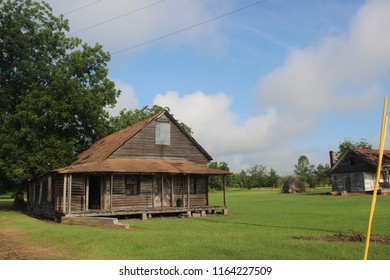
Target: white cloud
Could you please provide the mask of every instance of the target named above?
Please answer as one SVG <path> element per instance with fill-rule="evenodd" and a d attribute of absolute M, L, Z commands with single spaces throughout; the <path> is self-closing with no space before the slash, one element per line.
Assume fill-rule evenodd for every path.
<path fill-rule="evenodd" d="M 114 108 L 107 108 L 107 111 L 111 114 L 109 115 L 115 116 L 119 114 L 119 113 L 122 109 L 131 110 L 136 108 L 138 103 L 136 96 L 136 94 L 132 86 L 122 82 L 118 80 L 114 80 L 117 89 L 121 91 L 121 93 Z"/>
<path fill-rule="evenodd" d="M 280 150 L 284 154 L 290 154 L 289 150 L 285 148 L 281 149 L 277 145 L 280 141 L 278 133 L 279 122 L 276 115 L 271 109 L 264 114 L 243 120 L 231 111 L 232 98 L 223 93 L 218 93 L 211 96 L 199 91 L 181 97 L 179 93 L 171 91 L 164 94 L 157 95 L 154 99 L 154 104 L 162 106 L 166 106 L 170 108 L 176 119 L 185 123 L 191 127 L 194 133 L 194 137 L 212 156 L 215 160 L 228 162 L 233 171 L 238 171 L 248 168 L 256 164 L 262 164 L 268 167 L 273 167 L 268 164 L 280 164 L 277 159 L 272 157 L 272 151 Z"/>
<path fill-rule="evenodd" d="M 353 19 L 351 25 L 350 31 L 346 36 L 326 38 L 317 45 L 293 51 L 287 58 L 283 65 L 263 78 L 258 90 L 259 102 L 263 108 L 274 107 L 282 117 L 300 123 L 304 121 L 306 125 L 301 127 L 302 131 L 309 130 L 317 118 L 324 114 L 345 111 L 365 110 L 378 103 L 378 98 L 381 94 L 379 84 L 380 80 L 389 69 L 390 61 L 390 38 L 387 33 L 390 25 L 390 1 L 377 0 L 379 1 L 368 1 L 366 5 L 361 8 Z"/>
<path fill-rule="evenodd" d="M 102 1 L 66 15 L 69 20 L 72 33 L 86 41 L 93 44 L 98 41 L 110 52 L 114 52 L 145 42 L 155 39 L 213 18 L 223 11 L 229 10 L 232 1 L 218 2 L 218 9 L 213 9 L 217 4 L 211 0 L 202 0 L 194 1 L 184 0 L 154 1 L 142 1 L 114 0 L 116 1 Z M 220 29 L 222 20 L 218 20 L 189 30 L 161 40 L 164 46 L 176 46 L 184 44 L 200 49 L 211 50 L 215 52 L 225 51 L 226 45 L 226 40 Z M 75 0 L 65 1 L 59 1 L 49 0 L 48 3 L 53 6 L 56 14 L 63 13 L 88 5 L 90 1 Z"/>

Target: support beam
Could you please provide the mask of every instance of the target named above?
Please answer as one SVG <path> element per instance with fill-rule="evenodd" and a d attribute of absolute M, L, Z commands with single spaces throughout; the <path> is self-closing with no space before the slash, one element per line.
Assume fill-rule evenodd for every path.
<path fill-rule="evenodd" d="M 87 176 L 86 181 L 86 189 L 85 193 L 86 191 L 85 198 L 85 210 L 88 210 L 89 206 L 89 176 Z"/>
<path fill-rule="evenodd" d="M 224 207 L 227 208 L 226 192 L 226 175 L 223 175 L 223 195 L 224 203 Z"/>
<path fill-rule="evenodd" d="M 113 188 L 113 182 L 114 178 L 112 177 L 115 175 L 111 174 L 110 181 L 110 212 L 112 212 L 112 204 Z"/>
<path fill-rule="evenodd" d="M 188 175 L 187 180 L 187 207 L 189 210 L 190 206 L 190 175 Z"/>
<path fill-rule="evenodd" d="M 161 201 L 161 209 L 165 208 L 164 207 L 164 175 L 162 175 L 161 178 L 161 193 L 160 191 L 161 195 L 160 199 Z"/>
<path fill-rule="evenodd" d="M 67 176 L 69 175 L 65 174 L 64 175 L 63 190 L 63 213 L 66 214 L 66 196 L 67 180 Z"/>
<path fill-rule="evenodd" d="M 170 193 L 171 191 L 170 195 L 171 193 L 170 198 L 170 202 L 171 200 L 170 206 L 173 207 L 175 206 L 174 201 L 174 178 L 172 174 L 170 177 L 171 188 Z"/>
<path fill-rule="evenodd" d="M 68 209 L 69 209 L 68 213 L 71 213 L 71 204 L 72 188 L 72 174 L 70 174 L 68 180 Z"/>

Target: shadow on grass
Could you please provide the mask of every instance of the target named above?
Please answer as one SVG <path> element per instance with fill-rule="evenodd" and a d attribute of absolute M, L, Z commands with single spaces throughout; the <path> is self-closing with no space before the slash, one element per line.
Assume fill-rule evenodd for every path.
<path fill-rule="evenodd" d="M 205 220 L 206 222 L 218 224 L 218 223 L 225 224 L 243 225 L 248 226 L 259 227 L 264 228 L 283 229 L 305 230 L 322 232 L 335 234 L 339 233 L 339 231 L 331 230 L 327 230 L 319 228 L 301 227 L 293 226 L 273 225 L 261 224 L 245 222 L 234 222 L 219 220 L 214 220 L 208 219 L 210 220 Z"/>

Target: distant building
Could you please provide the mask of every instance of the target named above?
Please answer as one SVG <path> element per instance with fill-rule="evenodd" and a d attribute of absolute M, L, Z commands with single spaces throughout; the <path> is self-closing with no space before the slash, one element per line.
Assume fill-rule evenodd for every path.
<path fill-rule="evenodd" d="M 205 216 L 208 212 L 227 214 L 226 199 L 226 182 L 224 188 L 224 206 L 209 206 L 209 176 L 227 176 L 230 172 L 208 168 L 208 163 L 213 159 L 192 137 L 185 132 L 174 118 L 166 110 L 147 119 L 108 136 L 96 142 L 88 149 L 80 154 L 75 162 L 69 166 L 52 171 L 40 177 L 31 180 L 28 187 L 28 208 L 34 213 L 59 220 L 64 216 L 104 216 L 139 215 L 144 219 L 151 215 L 165 213 L 183 213 L 190 215 L 197 213 Z"/>
<path fill-rule="evenodd" d="M 362 193 L 369 192 L 373 192 L 375 184 L 379 154 L 379 150 L 358 148 L 353 148 L 346 151 L 336 163 L 335 161 L 333 152 L 330 152 L 332 192 L 336 192 Z M 389 188 L 390 153 L 390 151 L 386 150 L 383 152 L 382 168 L 379 185 L 379 190 L 384 191 Z"/>

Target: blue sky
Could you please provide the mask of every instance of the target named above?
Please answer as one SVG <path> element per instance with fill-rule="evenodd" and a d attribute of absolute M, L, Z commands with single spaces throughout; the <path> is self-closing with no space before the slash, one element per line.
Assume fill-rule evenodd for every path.
<path fill-rule="evenodd" d="M 123 92 L 116 107 L 110 111 L 113 115 L 123 108 L 132 109 L 155 104 L 169 107 L 174 117 L 192 127 L 195 139 L 211 154 L 215 161 L 225 161 L 234 172 L 259 164 L 276 169 L 280 175 L 291 174 L 300 155 L 306 155 L 313 164 L 329 163 L 328 150 L 337 150 L 338 144 L 346 138 L 357 141 L 363 138 L 378 148 L 383 101 L 389 91 L 390 75 L 390 1 L 384 0 L 267 0 L 242 10 L 238 10 L 259 1 L 253 0 L 100 0 L 48 0 L 56 15 L 63 14 L 68 18 L 72 34 L 91 44 L 99 43 L 113 55 L 109 66 L 109 76 Z M 161 39 L 155 39 L 187 28 L 187 30 Z M 218 19 L 199 25 L 214 18 Z M 237 10 L 230 15 L 219 17 Z"/>

